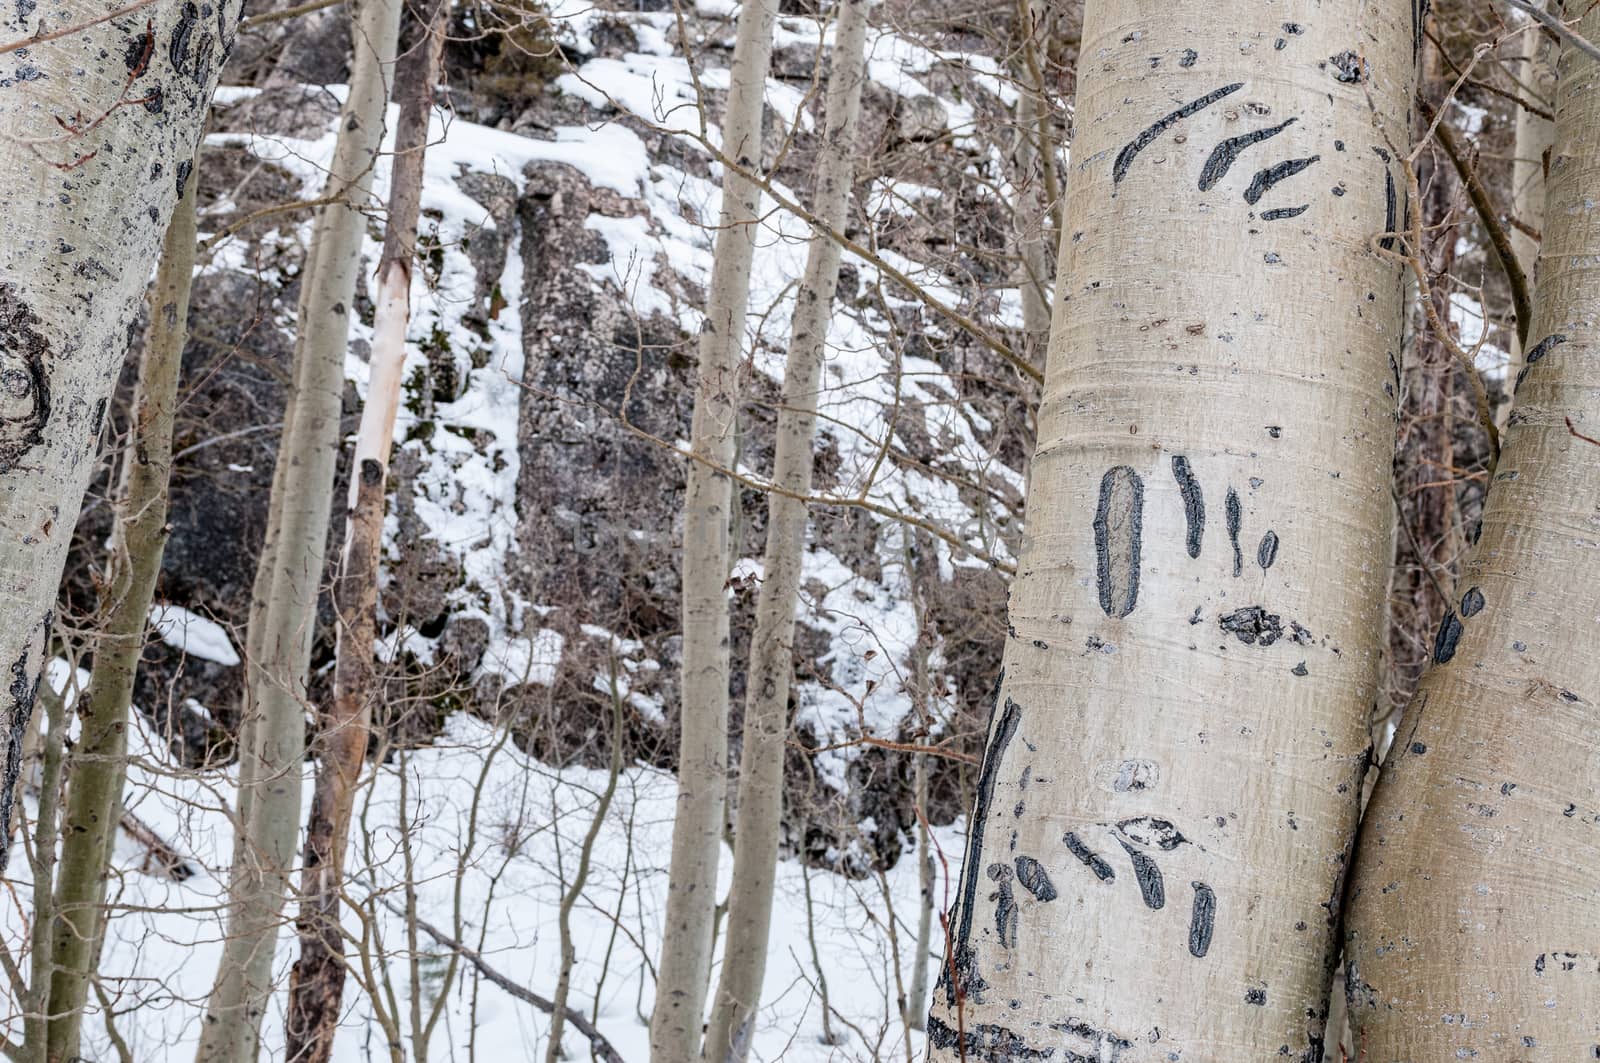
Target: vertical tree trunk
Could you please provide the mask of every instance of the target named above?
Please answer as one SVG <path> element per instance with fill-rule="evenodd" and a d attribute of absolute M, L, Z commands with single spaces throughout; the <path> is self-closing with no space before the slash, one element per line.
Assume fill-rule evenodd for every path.
<path fill-rule="evenodd" d="M 1545 205 L 1545 168 L 1554 137 L 1554 123 L 1524 107 L 1518 107 L 1516 113 L 1514 148 L 1512 164 L 1512 212 L 1515 223 L 1510 234 L 1513 249 L 1530 283 L 1536 279 L 1539 240 L 1527 230 L 1542 231 Z M 1515 67 L 1518 95 L 1541 107 L 1553 108 L 1555 97 L 1557 44 L 1548 33 L 1535 26 L 1524 30 L 1521 40 L 1522 62 Z M 1513 380 L 1524 364 L 1521 344 L 1513 340 L 1508 380 Z M 1502 430 L 1512 405 L 1509 396 L 1498 412 L 1497 419 Z"/>
<path fill-rule="evenodd" d="M 1391 369 L 1402 327 L 1400 272 L 1371 243 L 1400 224 L 1402 179 L 1394 154 L 1407 146 L 1418 27 L 1410 0 L 1330 0 L 1294 19 L 1248 0 L 1088 2 L 1074 146 L 1053 330 L 1024 545 L 1010 604 L 1010 635 L 972 818 L 946 966 L 928 1028 L 934 1059 L 1114 1058 L 1120 1060 L 1320 1058 L 1344 872 L 1369 755 L 1366 719 L 1374 694 L 1394 417 Z"/>
<path fill-rule="evenodd" d="M 150 317 L 139 367 L 130 442 L 123 458 L 122 477 L 107 566 L 108 599 L 102 628 L 96 639 L 91 681 L 79 707 L 80 736 L 71 753 L 61 856 L 55 880 L 53 970 L 50 994 L 49 1057 L 52 1061 L 74 1059 L 100 932 L 103 883 L 113 849 L 126 770 L 126 730 L 136 671 L 144 644 L 147 619 L 160 570 L 165 541 L 174 416 L 196 250 L 195 199 L 199 176 L 192 172 L 167 231 L 150 303 Z"/>
<path fill-rule="evenodd" d="M 335 595 L 339 624 L 333 704 L 319 715 L 319 755 L 305 845 L 300 914 L 297 923 L 301 952 L 291 974 L 290 1006 L 286 1026 L 288 1059 L 300 1063 L 325 1063 L 331 1056 L 345 978 L 339 912 L 344 863 L 357 780 L 368 748 L 374 687 L 373 656 L 387 473 L 402 382 L 412 272 L 434 86 L 442 56 L 447 5 L 434 2 L 432 12 L 419 13 L 423 32 L 395 69 L 400 108 L 395 140 L 388 219 L 377 276 L 378 294 L 368 391 L 356 440 L 343 561 Z"/>
<path fill-rule="evenodd" d="M 368 198 L 383 122 L 400 12 L 399 0 L 361 0 L 355 7 L 353 70 L 328 186 L 342 201 L 324 208 L 317 219 L 301 305 L 294 385 L 274 480 L 274 517 L 256 586 L 264 596 L 253 604 L 247 647 L 254 656 L 240 755 L 241 809 L 230 879 L 227 935 L 198 1050 L 199 1063 L 247 1063 L 254 1058 L 262 1015 L 272 988 L 272 960 L 298 834 L 304 735 L 305 691 L 317 594 L 320 587 L 336 465 L 349 311 L 355 292 L 364 215 L 358 208 Z"/>
<path fill-rule="evenodd" d="M 687 462 L 681 575 L 682 651 L 678 793 L 672 838 L 667 902 L 650 1037 L 653 1063 L 685 1063 L 698 1056 L 714 931 L 717 877 L 726 790 L 729 647 L 729 620 L 725 586 L 729 569 L 730 511 L 734 501 L 729 480 L 705 463 L 724 468 L 733 464 L 742 345 L 760 191 L 752 182 L 727 169 L 701 336 L 690 444 L 697 459 Z M 747 170 L 758 171 L 762 162 L 762 116 L 778 0 L 743 0 L 722 127 L 724 153 Z"/>
<path fill-rule="evenodd" d="M 795 623 L 807 521 L 806 495 L 811 492 L 816 405 L 841 258 L 839 243 L 819 234 L 812 238 L 795 305 L 782 396 L 777 417 L 773 480 L 785 494 L 770 493 L 764 568 L 751 643 L 739 784 L 734 865 L 723 962 L 703 1055 L 714 1063 L 744 1063 L 767 964 L 773 890 L 783 806 L 783 774 Z M 844 231 L 854 168 L 855 134 L 863 85 L 869 0 L 840 0 L 829 69 L 824 128 L 817 162 L 814 213 L 830 229 Z"/>
<path fill-rule="evenodd" d="M 1351 897 L 1347 982 L 1358 1045 L 1375 1059 L 1578 1059 L 1594 1052 L 1600 1008 L 1600 921 L 1593 904 L 1593 876 L 1600 863 L 1594 783 L 1600 764 L 1592 717 L 1600 696 L 1600 665 L 1594 651 L 1600 631 L 1600 589 L 1594 541 L 1600 518 L 1600 348 L 1594 318 L 1600 283 L 1592 265 L 1600 255 L 1600 65 L 1575 48 L 1563 50 L 1531 346 L 1483 517 L 1482 531 L 1434 643 L 1434 661 L 1403 721 L 1366 816 Z M 1592 41 L 1600 32 L 1600 10 L 1584 7 L 1576 30 Z"/>
<path fill-rule="evenodd" d="M 8 822 L 23 740 L 42 668 L 50 620 L 67 550 L 133 320 L 172 210 L 189 178 L 194 151 L 220 67 L 235 37 L 240 4 L 223 0 L 202 16 L 180 0 L 156 0 L 150 6 L 12 54 L 19 78 L 0 101 L 0 226 L 0 335 L 0 523 L 7 546 L 0 554 L 0 655 L 9 676 L 0 709 L 0 823 Z M 0 33 L 8 40 L 74 27 L 87 14 L 80 4 L 46 0 L 7 8 L 0 18 Z M 8 834 L 0 836 L 0 870 L 8 857 Z"/>
<path fill-rule="evenodd" d="M 1042 0 L 1022 0 L 1018 5 L 1018 20 L 1023 37 L 1018 46 L 1020 89 L 1016 106 L 1016 143 L 1012 151 L 1017 202 L 1013 204 L 1013 228 L 1020 265 L 1019 278 L 1025 340 L 1023 355 L 1032 365 L 1042 365 L 1048 341 L 1051 318 L 1049 298 L 1053 286 L 1049 234 L 1053 231 L 1058 192 L 1056 149 L 1051 129 L 1040 39 L 1047 31 L 1048 17 Z"/>

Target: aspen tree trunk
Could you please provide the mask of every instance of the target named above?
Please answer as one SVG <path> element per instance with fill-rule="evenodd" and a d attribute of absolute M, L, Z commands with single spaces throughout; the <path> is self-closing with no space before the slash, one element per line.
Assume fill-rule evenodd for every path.
<path fill-rule="evenodd" d="M 328 185 L 342 200 L 323 209 L 315 225 L 301 309 L 293 391 L 274 479 L 273 526 L 255 585 L 265 596 L 253 604 L 247 647 L 255 656 L 240 755 L 241 812 L 230 879 L 227 935 L 198 1050 L 199 1063 L 246 1063 L 254 1059 L 262 1014 L 272 990 L 272 960 L 298 834 L 304 748 L 305 687 L 339 445 L 339 425 L 349 313 L 355 291 L 364 216 L 357 208 L 369 197 L 373 164 L 379 147 L 398 30 L 400 0 L 362 0 L 355 7 L 353 70 Z"/>
<path fill-rule="evenodd" d="M 1024 35 L 1019 48 L 1021 60 L 1017 78 L 1022 86 L 1016 105 L 1016 143 L 1013 151 L 1014 173 L 1013 182 L 1019 196 L 1013 207 L 1013 225 L 1020 266 L 1020 289 L 1026 345 L 1023 356 L 1032 364 L 1041 365 L 1048 342 L 1051 319 L 1049 295 L 1053 287 L 1048 234 L 1056 227 L 1051 223 L 1059 193 L 1054 140 L 1051 133 L 1039 40 L 1047 24 L 1047 15 L 1041 0 L 1025 0 L 1019 6 L 1019 21 Z"/>
<path fill-rule="evenodd" d="M 102 919 L 103 885 L 115 839 L 126 769 L 126 732 L 136 670 L 144 645 L 147 619 L 160 570 L 167 533 L 167 497 L 171 465 L 173 424 L 196 251 L 195 197 L 199 179 L 192 171 L 166 234 L 150 303 L 150 317 L 139 367 L 130 443 L 125 453 L 107 568 L 108 608 L 94 648 L 92 678 L 77 710 L 82 731 L 71 753 L 61 855 L 56 872 L 48 1056 L 53 1061 L 76 1058 L 83 1011 L 95 963 Z"/>
<path fill-rule="evenodd" d="M 715 929 L 716 885 L 725 805 L 730 634 L 726 587 L 730 563 L 731 483 L 710 466 L 729 468 L 734 460 L 741 354 L 760 191 L 752 182 L 727 169 L 700 345 L 690 444 L 696 457 L 687 463 L 681 575 L 682 650 L 678 794 L 672 838 L 667 901 L 650 1038 L 653 1063 L 685 1063 L 698 1056 Z M 744 0 L 740 13 L 722 129 L 722 150 L 743 168 L 758 172 L 762 162 L 762 125 L 765 83 L 770 63 L 778 0 Z"/>
<path fill-rule="evenodd" d="M 1352 887 L 1346 980 L 1358 1047 L 1372 1060 L 1570 1060 L 1591 1057 L 1600 1043 L 1600 918 L 1594 909 L 1593 870 L 1600 866 L 1600 805 L 1594 794 L 1600 754 L 1593 732 L 1594 706 L 1600 702 L 1600 576 L 1596 564 L 1600 506 L 1600 347 L 1593 310 L 1600 298 L 1600 209 L 1600 66 L 1576 49 L 1563 49 L 1532 336 L 1477 542 L 1434 643 L 1434 661 L 1403 720 L 1367 813 Z M 1591 40 L 1600 32 L 1600 10 L 1583 6 L 1577 31 Z"/>
<path fill-rule="evenodd" d="M 325 1063 L 331 1056 L 345 980 L 344 950 L 339 915 L 344 866 L 356 785 L 369 743 L 374 686 L 373 647 L 377 637 L 378 576 L 385 508 L 386 479 L 403 376 L 411 281 L 433 94 L 443 50 L 446 4 L 435 2 L 433 14 L 422 14 L 422 36 L 396 66 L 395 82 L 401 95 L 384 246 L 376 274 L 378 293 L 367 396 L 356 441 L 341 572 L 335 593 L 339 622 L 333 703 L 319 718 L 319 756 L 305 846 L 299 919 L 300 955 L 292 971 L 287 1031 L 287 1058 L 298 1063 Z"/>
<path fill-rule="evenodd" d="M 9 674 L 0 712 L 0 823 L 8 822 L 24 737 L 44 663 L 50 619 L 67 550 L 133 320 L 174 206 L 185 185 L 218 72 L 235 39 L 240 6 L 235 0 L 218 0 L 203 17 L 193 4 L 156 0 L 149 6 L 9 55 L 15 82 L 0 99 L 0 349 L 0 526 L 6 546 L 0 555 L 0 656 Z M 78 3 L 45 0 L 10 6 L 0 16 L 0 33 L 6 41 L 63 30 L 104 13 Z M 0 870 L 8 857 L 8 833 L 0 835 Z"/>
<path fill-rule="evenodd" d="M 1402 184 L 1393 153 L 1407 145 L 1418 26 L 1410 0 L 1331 0 L 1296 12 L 1245 1 L 1089 0 L 1085 20 L 1074 146 L 1055 312 L 1023 551 L 1011 596 L 1009 637 L 929 1037 L 934 1060 L 1319 1060 L 1343 881 L 1369 752 L 1366 718 L 1376 687 L 1394 416 L 1391 371 L 1402 329 L 1400 272 L 1371 243 L 1399 225 Z"/>
<path fill-rule="evenodd" d="M 751 643 L 735 837 L 734 865 L 722 967 L 703 1054 L 708 1063 L 742 1063 L 747 1058 L 767 962 L 774 885 L 783 807 L 783 774 L 795 624 L 807 522 L 806 496 L 811 490 L 816 404 L 841 257 L 839 243 L 818 234 L 812 238 L 794 309 L 776 436 L 773 480 L 786 494 L 770 493 L 764 568 Z M 871 0 L 839 0 L 829 72 L 823 134 L 817 161 L 814 212 L 827 228 L 844 231 L 854 168 L 855 134 L 864 79 L 867 15 Z"/>
<path fill-rule="evenodd" d="M 1542 231 L 1545 205 L 1545 168 L 1554 137 L 1554 125 L 1550 120 L 1519 106 L 1516 113 L 1512 176 L 1512 211 L 1515 221 L 1537 232 Z M 1518 94 L 1543 107 L 1553 108 L 1555 97 L 1557 44 L 1548 33 L 1534 26 L 1522 34 L 1522 62 L 1516 68 Z M 1539 240 L 1523 228 L 1513 224 L 1510 234 L 1513 249 L 1530 283 L 1536 279 Z M 1509 378 L 1513 380 L 1524 364 L 1521 344 L 1513 339 Z M 1512 404 L 1508 398 L 1499 411 L 1498 422 L 1503 431 Z"/>

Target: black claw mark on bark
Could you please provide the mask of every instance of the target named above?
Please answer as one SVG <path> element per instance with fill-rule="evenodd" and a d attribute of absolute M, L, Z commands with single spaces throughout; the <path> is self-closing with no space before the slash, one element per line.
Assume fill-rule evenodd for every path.
<path fill-rule="evenodd" d="M 1309 208 L 1310 204 L 1305 204 L 1290 208 L 1277 208 L 1265 211 L 1260 214 L 1260 220 L 1265 221 L 1272 221 L 1289 219 L 1305 213 Z"/>
<path fill-rule="evenodd" d="M 1120 151 L 1113 164 L 1113 183 L 1115 187 L 1124 178 L 1138 153 L 1145 149 L 1174 124 L 1195 114 L 1243 87 L 1243 83 L 1235 83 L 1220 88 L 1183 106 L 1161 118 L 1139 134 Z"/>
<path fill-rule="evenodd" d="M 1127 853 L 1130 859 L 1135 877 L 1140 888 L 1142 900 L 1150 910 L 1161 910 L 1165 903 L 1164 881 L 1161 872 L 1151 857 L 1135 848 L 1125 840 L 1118 838 L 1119 842 Z"/>
<path fill-rule="evenodd" d="M 1390 234 L 1396 233 L 1398 218 L 1398 195 L 1394 178 L 1385 158 L 1385 213 L 1384 232 Z M 1384 250 L 1393 250 L 1396 244 L 1396 235 L 1387 235 L 1378 242 Z"/>
<path fill-rule="evenodd" d="M 1242 554 L 1239 543 L 1239 535 L 1242 523 L 1242 510 L 1241 503 L 1236 491 L 1230 487 L 1226 492 L 1225 507 L 1226 525 L 1233 551 L 1233 576 L 1238 577 L 1242 572 Z"/>
<path fill-rule="evenodd" d="M 1069 851 L 1088 867 L 1101 881 L 1109 882 L 1115 879 L 1115 872 L 1106 861 L 1087 847 L 1074 832 L 1069 832 L 1062 838 Z"/>
<path fill-rule="evenodd" d="M 7 734 L 0 738 L 5 744 L 3 766 L 0 772 L 0 825 L 10 825 L 14 796 L 22 766 L 21 760 L 25 734 L 33 713 L 44 669 L 42 658 L 37 668 L 30 668 L 30 650 L 34 640 L 30 640 L 18 658 L 11 665 L 12 682 L 9 687 L 10 728 Z M 10 831 L 0 826 L 0 873 L 4 872 L 8 861 L 11 836 Z M 42 619 L 43 637 L 37 642 L 41 649 L 41 659 L 49 646 L 52 615 L 47 613 Z"/>
<path fill-rule="evenodd" d="M 1125 465 L 1112 468 L 1102 478 L 1098 504 L 1093 524 L 1097 555 L 1097 580 L 1100 605 L 1108 617 L 1125 618 L 1134 608 L 1137 601 L 1141 552 L 1143 482 L 1131 467 Z"/>
<path fill-rule="evenodd" d="M 1291 117 L 1279 125 L 1236 136 L 1223 141 L 1216 146 L 1204 165 L 1198 184 L 1199 191 L 1208 191 L 1222 178 L 1244 150 L 1276 135 L 1296 122 L 1296 118 Z"/>
<path fill-rule="evenodd" d="M 1268 190 L 1280 182 L 1301 172 L 1320 160 L 1320 154 L 1305 158 L 1286 160 L 1260 170 L 1254 176 L 1244 195 L 1245 201 L 1252 205 L 1256 204 Z"/>
<path fill-rule="evenodd" d="M 1192 472 L 1186 457 L 1177 454 L 1171 461 L 1172 472 L 1178 484 L 1184 508 L 1186 524 L 1186 551 L 1191 558 L 1198 558 L 1201 552 L 1205 521 L 1205 508 L 1202 490 Z"/>
<path fill-rule="evenodd" d="M 1053 901 L 1058 896 L 1057 892 L 1044 867 L 1035 859 L 1025 856 L 1017 856 L 1015 862 L 1017 881 L 1034 896 L 1037 901 L 1044 902 Z"/>
<path fill-rule="evenodd" d="M 1004 710 L 985 750 L 968 838 L 956 942 L 954 953 L 958 976 L 962 980 L 961 995 L 967 995 L 971 992 L 973 959 L 970 944 L 970 935 L 983 843 L 983 832 L 989 816 L 1001 761 L 1019 726 L 1021 707 L 1007 697 Z M 957 986 L 947 984 L 949 1003 L 954 1006 L 957 999 Z"/>
<path fill-rule="evenodd" d="M 956 1049 L 963 1058 L 991 1063 L 1021 1063 L 1051 1060 L 1054 1054 L 1054 1048 L 1037 1049 L 1029 1046 L 1022 1036 L 1006 1028 L 991 1024 L 980 1024 L 966 1028 L 964 1034 L 952 1028 L 936 1016 L 931 1016 L 928 1021 L 928 1041 L 937 1049 Z"/>
<path fill-rule="evenodd" d="M 1260 606 L 1248 606 L 1222 616 L 1218 620 L 1223 630 L 1234 635 L 1242 642 L 1248 645 L 1270 646 L 1282 637 L 1283 629 L 1280 615 L 1270 613 Z"/>
<path fill-rule="evenodd" d="M 1010 882 L 1012 875 L 1011 868 L 1002 863 L 990 864 L 986 875 L 997 884 L 996 898 L 995 923 L 1000 945 L 1008 950 L 1015 945 L 1018 920 L 1018 914 Z"/>
<path fill-rule="evenodd" d="M 1437 664 L 1445 664 L 1453 658 L 1460 638 L 1463 632 L 1463 627 L 1455 612 L 1451 610 L 1445 615 L 1437 634 L 1434 649 L 1434 657 Z"/>
<path fill-rule="evenodd" d="M 1130 840 L 1145 847 L 1153 846 L 1167 852 L 1174 850 L 1180 845 L 1188 843 L 1188 839 L 1169 821 L 1161 818 L 1149 816 L 1142 816 L 1119 821 L 1116 826 L 1118 830 Z"/>
<path fill-rule="evenodd" d="M 1557 346 L 1566 342 L 1568 338 L 1563 334 L 1553 334 L 1543 339 L 1530 350 L 1525 359 L 1525 364 L 1519 371 L 1514 384 L 1514 392 L 1521 384 L 1533 365 L 1545 357 Z"/>
<path fill-rule="evenodd" d="M 1279 539 L 1274 530 L 1269 530 L 1263 537 L 1258 547 L 1257 556 L 1258 565 L 1264 570 L 1270 569 L 1275 560 L 1279 545 Z"/>
<path fill-rule="evenodd" d="M 1474 586 L 1468 590 L 1462 598 L 1460 611 L 1462 618 L 1470 618 L 1481 612 L 1486 603 L 1485 597 L 1479 587 Z"/>
<path fill-rule="evenodd" d="M 1214 892 L 1210 886 L 1202 882 L 1195 881 L 1191 883 L 1195 892 L 1189 934 L 1189 949 L 1192 955 L 1202 959 L 1208 952 L 1213 935 L 1216 901 Z"/>

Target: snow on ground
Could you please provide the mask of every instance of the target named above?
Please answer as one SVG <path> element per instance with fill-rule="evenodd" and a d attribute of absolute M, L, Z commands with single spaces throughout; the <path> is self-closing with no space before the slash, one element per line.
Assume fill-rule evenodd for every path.
<path fill-rule="evenodd" d="M 597 770 L 551 768 L 531 759 L 482 721 L 458 714 L 437 745 L 367 766 L 357 813 L 366 839 L 351 844 L 349 896 L 366 902 L 365 960 L 379 986 L 379 999 L 398 1003 L 408 1059 L 418 1059 L 407 1025 L 411 994 L 419 991 L 426 1008 L 444 1000 L 427 1058 L 503 1062 L 542 1057 L 548 1017 L 487 982 L 421 930 L 412 954 L 403 917 L 408 860 L 422 920 L 479 951 L 495 970 L 548 999 L 558 977 L 558 907 L 606 776 Z M 221 905 L 231 844 L 232 772 L 175 773 L 160 739 L 140 723 L 134 733 L 129 809 L 188 858 L 199 873 L 181 883 L 136 871 L 144 855 L 137 843 L 120 838 L 111 898 L 121 909 L 111 924 L 101 971 L 118 987 L 115 1026 L 137 1060 L 187 1059 L 193 1049 L 223 936 Z M 921 1058 L 921 1035 L 908 1036 L 898 1018 L 899 979 L 909 985 L 920 902 L 916 860 L 909 854 L 879 882 L 780 863 L 766 985 L 752 1059 L 804 1062 Z M 628 1063 L 644 1063 L 665 888 L 675 782 L 654 768 L 626 768 L 596 843 L 589 879 L 571 925 L 578 954 L 570 1005 L 591 1016 Z M 340 1063 L 388 1059 L 381 1023 L 357 977 L 346 984 L 346 1010 L 334 1057 Z M 273 999 L 263 1036 L 263 1061 L 282 1060 L 282 991 Z M 102 1016 L 94 1012 L 86 1021 L 86 1058 L 112 1058 Z M 6 899 L 0 932 L 17 941 L 24 884 Z M 955 877 L 963 844 L 957 827 L 935 832 Z M 285 985 L 297 944 L 287 930 L 279 939 L 277 969 Z M 827 981 L 835 1045 L 824 1043 L 820 975 Z M 568 1058 L 587 1058 L 587 1045 L 568 1027 Z M 727 890 L 732 853 L 724 849 L 721 891 Z M 362 940 L 362 920 L 347 915 L 346 929 Z M 891 948 L 887 923 L 892 907 L 898 949 Z"/>

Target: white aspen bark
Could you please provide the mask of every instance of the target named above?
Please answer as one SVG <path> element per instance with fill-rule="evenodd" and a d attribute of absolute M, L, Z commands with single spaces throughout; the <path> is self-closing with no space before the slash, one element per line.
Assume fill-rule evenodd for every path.
<path fill-rule="evenodd" d="M 6 87 L 0 88 L 0 318 L 0 524 L 7 546 L 0 553 L 0 659 L 8 670 L 0 712 L 0 823 L 8 822 L 22 744 L 42 669 L 50 621 L 67 550 L 132 323 L 174 206 L 185 183 L 220 66 L 235 40 L 240 4 L 219 0 L 203 13 L 184 0 L 156 0 L 150 6 L 8 55 Z M 46 0 L 7 8 L 0 16 L 0 33 L 6 41 L 63 30 L 104 14 L 97 5 Z M 9 834 L 0 835 L 0 869 L 6 861 Z"/>
<path fill-rule="evenodd" d="M 1553 144 L 1554 123 L 1522 106 L 1516 112 L 1512 175 L 1512 213 L 1515 221 L 1536 231 L 1542 231 L 1544 219 L 1546 158 Z M 1558 44 L 1538 26 L 1524 30 L 1521 40 L 1523 61 L 1516 67 L 1518 93 L 1536 105 L 1554 109 Z M 1519 226 L 1512 225 L 1510 235 L 1513 250 L 1529 282 L 1535 283 L 1540 241 Z M 1513 339 L 1509 376 L 1513 380 L 1524 364 L 1521 344 Z M 1503 429 L 1512 404 L 1508 398 L 1499 411 L 1498 425 Z"/>
<path fill-rule="evenodd" d="M 107 569 L 108 596 L 104 624 L 96 639 L 91 680 L 78 708 L 81 734 L 70 755 L 61 853 L 55 887 L 48 1059 L 69 1061 L 78 1055 L 79 1034 L 103 922 L 103 886 L 113 849 L 126 773 L 126 732 L 137 666 L 144 647 L 147 619 L 159 574 L 168 530 L 166 524 L 173 427 L 196 250 L 195 198 L 199 178 L 192 171 L 163 243 L 133 403 L 134 415 L 130 441 L 124 456 Z"/>
<path fill-rule="evenodd" d="M 1592 1057 L 1600 1044 L 1600 915 L 1594 907 L 1593 875 L 1600 862 L 1594 782 L 1600 775 L 1600 748 L 1593 735 L 1593 708 L 1599 701 L 1600 561 L 1600 336 L 1594 323 L 1600 280 L 1600 65 L 1574 47 L 1562 51 L 1531 345 L 1483 516 L 1482 530 L 1434 643 L 1434 661 L 1401 723 L 1367 813 L 1352 884 L 1346 979 L 1356 1042 L 1371 1060 L 1572 1060 Z M 1576 31 L 1592 40 L 1600 33 L 1600 10 L 1582 6 Z"/>
<path fill-rule="evenodd" d="M 1018 78 L 1021 88 L 1016 105 L 1016 142 L 1012 154 L 1017 202 L 1013 204 L 1013 227 L 1020 264 L 1019 279 L 1025 339 L 1024 356 L 1031 365 L 1041 365 L 1048 342 L 1051 317 L 1049 294 L 1053 288 L 1048 239 L 1056 206 L 1052 199 L 1060 193 L 1056 187 L 1055 145 L 1050 130 L 1038 35 L 1046 31 L 1047 17 L 1042 0 L 1025 0 L 1019 6 L 1019 19 L 1025 36 L 1019 49 L 1021 60 Z"/>
<path fill-rule="evenodd" d="M 685 498 L 681 576 L 682 648 L 678 793 L 672 837 L 667 901 L 650 1037 L 652 1063 L 687 1063 L 698 1056 L 714 937 L 716 886 L 725 805 L 730 634 L 726 586 L 730 563 L 731 483 L 712 468 L 730 468 L 734 458 L 743 338 L 760 190 L 754 183 L 727 168 L 700 345 Z M 722 130 L 722 151 L 745 170 L 760 170 L 765 83 L 770 63 L 778 0 L 744 0 L 740 13 Z"/>
<path fill-rule="evenodd" d="M 777 416 L 773 480 L 784 493 L 769 493 L 764 567 L 750 649 L 736 825 L 734 863 L 722 968 L 702 1055 L 710 1063 L 742 1063 L 747 1057 L 767 963 L 774 883 L 782 818 L 784 750 L 789 729 L 788 705 L 797 607 L 807 522 L 806 496 L 811 492 L 816 405 L 841 258 L 840 244 L 818 233 L 811 239 L 806 267 L 796 296 L 780 406 Z M 855 135 L 865 74 L 865 42 L 870 0 L 839 0 L 829 71 L 823 133 L 818 152 L 813 212 L 828 229 L 844 231 L 854 170 Z"/>
<path fill-rule="evenodd" d="M 304 749 L 305 687 L 339 445 L 339 423 L 350 306 L 355 292 L 364 215 L 357 209 L 369 197 L 373 164 L 379 147 L 398 30 L 400 0 L 363 0 L 355 5 L 354 62 L 328 186 L 342 200 L 321 210 L 314 229 L 308 289 L 301 301 L 294 388 L 278 460 L 284 475 L 274 477 L 276 524 L 261 562 L 271 567 L 264 600 L 253 604 L 247 646 L 255 654 L 240 753 L 241 810 L 230 879 L 227 934 L 197 1053 L 198 1063 L 247 1063 L 254 1059 L 261 1019 L 272 988 L 272 961 L 298 835 Z"/>
<path fill-rule="evenodd" d="M 1087 6 L 1058 290 L 1022 556 L 1011 594 L 1010 630 L 929 1037 L 933 1060 L 1320 1060 L 1345 868 L 1370 750 L 1367 731 L 1381 630 L 1395 401 L 1392 371 L 1402 332 L 1400 271 L 1372 245 L 1400 225 L 1402 177 L 1394 152 L 1407 150 L 1419 13 L 1409 0 L 1332 0 L 1290 11 L 1245 1 L 1090 0 Z"/>
<path fill-rule="evenodd" d="M 448 4 L 436 3 L 432 14 L 422 13 L 423 37 L 398 65 L 396 81 L 402 96 L 394 150 L 390 199 L 384 246 L 377 272 L 378 290 L 368 390 L 356 439 L 341 572 L 335 593 L 339 622 L 333 703 L 319 714 L 318 761 L 305 847 L 300 916 L 296 922 L 302 949 L 291 976 L 286 1055 L 297 1063 L 326 1063 L 332 1052 L 346 975 L 339 915 L 344 866 L 356 787 L 369 742 L 374 682 L 373 647 L 377 634 L 378 575 L 385 508 L 387 474 L 401 389 L 410 306 L 409 299 L 433 93 L 443 49 Z"/>

